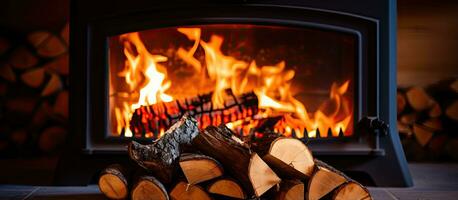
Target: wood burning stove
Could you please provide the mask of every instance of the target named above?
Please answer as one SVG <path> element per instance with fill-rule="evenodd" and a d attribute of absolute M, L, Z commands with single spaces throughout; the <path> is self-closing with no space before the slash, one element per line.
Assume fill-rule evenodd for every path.
<path fill-rule="evenodd" d="M 377 1 L 368 2 L 357 0 L 347 2 L 333 1 L 322 2 L 312 1 L 232 1 L 218 4 L 205 1 L 187 3 L 132 0 L 128 1 L 73 1 L 71 7 L 71 122 L 74 139 L 70 143 L 67 154 L 58 166 L 67 173 L 58 173 L 56 181 L 62 184 L 83 183 L 97 170 L 118 155 L 125 154 L 125 144 L 130 140 L 150 141 L 161 136 L 164 130 L 185 113 L 189 113 L 198 119 L 201 126 L 225 124 L 242 137 L 261 137 L 268 132 L 275 132 L 300 139 L 308 144 L 316 156 L 357 175 L 363 173 L 369 175 L 372 184 L 380 186 L 408 186 L 412 184 L 396 129 L 395 93 L 396 89 L 395 1 Z M 78 171 L 69 176 L 68 169 L 84 168 L 86 172 Z"/>

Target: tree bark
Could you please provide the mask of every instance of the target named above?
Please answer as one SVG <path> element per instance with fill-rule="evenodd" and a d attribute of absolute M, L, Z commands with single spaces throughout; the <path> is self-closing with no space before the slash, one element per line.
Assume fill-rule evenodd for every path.
<path fill-rule="evenodd" d="M 196 120 L 185 114 L 180 120 L 167 130 L 164 136 L 156 140 L 153 144 L 145 145 L 140 144 L 134 141 L 132 141 L 128 147 L 128 151 L 130 158 L 143 168 L 151 171 L 162 183 L 169 183 L 172 181 L 173 173 L 176 167 L 180 154 L 180 145 L 186 145 L 191 144 L 192 139 L 198 134 L 197 124 Z"/>

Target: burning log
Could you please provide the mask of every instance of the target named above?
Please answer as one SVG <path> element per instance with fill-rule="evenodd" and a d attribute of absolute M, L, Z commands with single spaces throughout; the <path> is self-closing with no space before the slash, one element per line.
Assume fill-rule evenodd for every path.
<path fill-rule="evenodd" d="M 178 100 L 171 102 L 160 103 L 147 106 L 143 106 L 135 110 L 130 121 L 130 127 L 133 133 L 145 135 L 147 133 L 152 133 L 157 137 L 161 129 L 165 130 L 178 120 L 185 113 L 189 113 L 189 115 L 196 118 L 199 122 L 199 127 L 203 128 L 209 125 L 219 125 L 253 116 L 258 113 L 258 101 L 257 97 L 253 92 L 244 94 L 238 96 L 234 95 L 229 88 L 226 92 L 228 97 L 222 108 L 215 108 L 212 102 L 212 93 L 197 96 L 197 97 L 188 99 Z"/>
<path fill-rule="evenodd" d="M 212 158 L 204 155 L 198 154 L 183 154 L 180 158 L 179 164 L 189 184 L 197 184 L 223 175 L 223 169 L 219 163 L 219 162 Z"/>
<path fill-rule="evenodd" d="M 208 191 L 209 193 L 223 196 L 228 197 L 240 199 L 245 199 L 247 198 L 245 193 L 239 184 L 235 181 L 231 179 L 227 178 L 221 178 L 223 179 L 219 179 L 212 183 L 208 186 Z"/>
<path fill-rule="evenodd" d="M 113 164 L 104 169 L 101 174 L 99 178 L 98 185 L 101 192 L 107 197 L 111 199 L 125 199 L 128 194 L 128 181 L 129 179 L 128 174 L 125 168 L 118 164 Z"/>
<path fill-rule="evenodd" d="M 313 157 L 310 150 L 299 140 L 293 138 L 279 137 L 267 137 L 269 138 L 260 139 L 258 142 L 251 145 L 255 151 L 259 154 L 268 165 L 273 168 L 276 173 L 285 178 L 296 179 L 294 178 L 302 179 L 306 179 L 312 175 L 314 167 Z"/>
<path fill-rule="evenodd" d="M 240 182 L 245 191 L 250 195 L 260 196 L 273 186 L 278 184 L 281 180 L 275 173 L 256 153 L 252 153 L 245 143 L 235 136 L 231 130 L 224 126 L 215 127 L 213 126 L 209 126 L 195 137 L 192 144 L 203 153 L 212 157 L 220 161 L 227 171 Z"/>
<path fill-rule="evenodd" d="M 169 200 L 169 197 L 167 192 L 163 184 L 156 179 L 155 177 L 145 175 L 147 176 L 143 176 L 139 177 L 137 181 L 133 187 L 131 197 L 132 200 Z"/>
<path fill-rule="evenodd" d="M 278 200 L 304 200 L 305 198 L 304 193 L 305 195 L 305 189 L 304 185 L 305 184 L 300 181 L 296 180 L 285 180 L 287 181 L 282 181 L 279 192 L 277 194 L 275 199 Z"/>
<path fill-rule="evenodd" d="M 186 183 L 182 181 L 180 181 L 173 189 L 170 193 L 170 197 L 175 200 L 189 200 L 193 199 L 206 200 L 211 200 L 211 198 L 200 186 L 196 185 L 191 185 Z"/>
<path fill-rule="evenodd" d="M 164 183 L 170 183 L 172 180 L 173 171 L 174 171 L 180 155 L 180 145 L 191 144 L 192 139 L 198 134 L 197 123 L 195 120 L 187 115 L 185 115 L 176 123 L 166 131 L 165 135 L 157 140 L 153 144 L 147 145 L 143 145 L 133 141 L 128 147 L 128 153 L 131 159 L 135 161 L 139 165 L 145 169 L 152 171 L 157 178 Z"/>

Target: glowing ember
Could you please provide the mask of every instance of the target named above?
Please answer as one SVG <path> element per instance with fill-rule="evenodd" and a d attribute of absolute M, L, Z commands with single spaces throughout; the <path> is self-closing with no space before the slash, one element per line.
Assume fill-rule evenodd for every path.
<path fill-rule="evenodd" d="M 211 35 L 207 41 L 201 38 L 202 32 L 201 28 L 178 28 L 177 32 L 182 34 L 193 43 L 192 48 L 180 46 L 174 54 L 194 71 L 194 75 L 200 82 L 211 83 L 211 108 L 219 113 L 201 115 L 199 121 L 203 124 L 225 124 L 230 128 L 245 135 L 261 125 L 261 120 L 278 116 L 283 116 L 270 128 L 287 136 L 294 136 L 300 138 L 305 136 L 312 137 L 327 137 L 329 131 L 334 138 L 340 135 L 348 136 L 352 134 L 348 127 L 352 127 L 353 113 L 352 102 L 346 95 L 351 81 L 346 81 L 340 84 L 333 83 L 329 92 L 329 99 L 323 102 L 315 112 L 308 112 L 305 105 L 295 97 L 292 91 L 293 81 L 296 74 L 293 69 L 286 69 L 287 60 L 272 65 L 258 66 L 255 60 L 247 61 L 223 53 L 222 47 L 226 39 L 219 35 Z M 114 112 L 116 127 L 116 133 L 129 137 L 141 131 L 130 124 L 133 115 L 139 116 L 140 123 L 147 124 L 150 120 L 169 119 L 169 115 L 159 115 L 159 113 L 183 112 L 182 107 L 174 108 L 165 103 L 181 99 L 167 92 L 171 87 L 172 81 L 168 79 L 166 65 L 160 65 L 172 58 L 162 55 L 156 55 L 150 52 L 142 41 L 138 33 L 130 33 L 119 36 L 124 47 L 125 67 L 118 75 L 124 80 L 129 89 L 127 93 L 128 99 L 121 104 L 114 107 Z M 234 96 L 252 92 L 257 96 L 258 107 L 255 111 L 251 109 L 235 111 L 226 110 L 228 102 L 228 88 Z M 157 133 L 152 133 L 150 128 L 143 129 L 149 132 L 143 133 L 146 138 L 163 136 L 166 127 L 159 125 L 149 125 L 157 128 Z M 192 88 L 200 95 L 209 88 L 207 87 L 198 88 L 197 84 L 181 86 Z M 204 58 L 199 59 L 196 54 L 199 50 L 204 53 Z M 186 99 L 185 104 L 190 104 Z M 159 106 L 150 107 L 155 104 Z"/>

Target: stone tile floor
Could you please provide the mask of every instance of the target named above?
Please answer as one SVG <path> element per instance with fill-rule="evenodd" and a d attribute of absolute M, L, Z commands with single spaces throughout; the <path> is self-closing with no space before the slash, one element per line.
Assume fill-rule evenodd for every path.
<path fill-rule="evenodd" d="M 458 200 L 458 163 L 454 164 L 424 164 L 414 163 L 409 165 L 414 181 L 414 187 L 406 188 L 387 188 L 373 187 L 369 188 L 372 195 L 375 200 L 450 200 Z M 73 200 L 106 199 L 99 191 L 98 187 L 95 185 L 71 187 L 34 186 L 14 185 L 0 185 L 0 200 L 5 200 L 9 199 L 18 200 L 35 200 L 39 199 L 62 200 L 71 199 Z"/>

